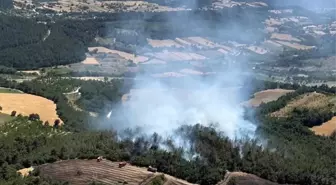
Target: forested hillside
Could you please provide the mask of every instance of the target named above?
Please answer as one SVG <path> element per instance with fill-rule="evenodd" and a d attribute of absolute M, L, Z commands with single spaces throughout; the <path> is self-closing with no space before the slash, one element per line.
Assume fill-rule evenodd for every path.
<path fill-rule="evenodd" d="M 283 101 L 288 101 L 293 94 L 289 95 L 274 102 L 262 105 L 257 111 L 259 128 L 258 133 L 265 138 L 269 138 L 266 146 L 261 147 L 258 141 L 231 141 L 222 133 L 218 132 L 216 128 L 198 125 L 190 126 L 186 125 L 181 127 L 179 132 L 199 156 L 187 161 L 183 149 L 173 145 L 169 139 L 165 142 L 169 150 L 163 150 L 158 147 L 163 141 L 161 137 L 155 134 L 151 137 L 136 137 L 131 132 L 125 133 L 123 141 L 119 141 L 114 131 L 98 131 L 88 130 L 89 126 L 97 123 L 82 112 L 73 110 L 61 93 L 81 84 L 77 81 L 61 80 L 55 83 L 55 79 L 48 79 L 49 83 L 36 81 L 19 84 L 12 83 L 1 80 L 1 86 L 14 87 L 27 92 L 45 96 L 57 102 L 59 116 L 60 115 L 66 126 L 52 129 L 36 121 L 30 121 L 26 118 L 18 118 L 0 127 L 0 143 L 3 143 L 0 149 L 0 161 L 1 169 L 0 179 L 4 182 L 18 182 L 23 180 L 15 176 L 15 170 L 23 167 L 27 167 L 63 159 L 84 158 L 82 159 L 93 158 L 102 155 L 111 160 L 125 160 L 135 165 L 142 166 L 151 165 L 157 167 L 159 171 L 196 183 L 203 185 L 215 184 L 223 178 L 226 170 L 247 172 L 278 183 L 331 185 L 336 182 L 333 162 L 336 156 L 335 150 L 332 150 L 336 143 L 335 133 L 330 137 L 315 136 L 300 120 L 271 118 L 268 113 L 284 106 Z M 334 93 L 335 89 L 324 86 L 309 88 L 305 87 L 299 88 L 293 95 L 307 92 L 316 91 L 323 93 Z M 91 92 L 96 86 L 91 85 L 84 92 L 89 93 L 84 97 L 102 95 L 104 91 Z M 27 182 L 37 178 L 33 176 L 23 181 Z M 272 84 L 268 83 L 263 87 L 272 87 Z M 40 179 L 36 184 L 44 182 Z M 12 127 L 19 127 L 16 129 L 9 129 Z"/>
<path fill-rule="evenodd" d="M 35 20 L 17 17 L 1 15 L 0 18 L 0 40 L 2 41 L 0 45 L 0 65 L 20 69 L 29 69 L 74 63 L 85 59 L 85 54 L 88 45 L 94 38 L 97 26 L 91 21 L 78 21 L 66 20 L 48 24 L 37 23 Z"/>
<path fill-rule="evenodd" d="M 146 44 L 146 38 L 162 39 L 193 36 L 207 36 L 218 37 L 219 41 L 229 39 L 251 43 L 261 40 L 263 34 L 260 30 L 263 26 L 262 22 L 265 18 L 268 12 L 248 8 L 244 9 L 235 7 L 231 9 L 224 9 L 220 11 L 207 11 L 154 13 L 150 12 L 146 13 L 94 14 L 91 16 L 97 16 L 97 20 L 85 20 L 60 18 L 53 22 L 46 18 L 41 18 L 42 21 L 20 17 L 7 15 L 1 15 L 0 20 L 0 38 L 2 41 L 0 45 L 0 66 L 18 69 L 33 69 L 52 66 L 69 64 L 79 62 L 85 59 L 85 53 L 89 45 L 93 43 L 96 36 L 104 38 L 117 38 L 116 43 L 110 42 L 104 46 L 119 49 L 129 52 L 134 50 L 137 45 L 141 46 Z M 244 30 L 245 34 L 230 34 L 238 30 Z M 207 25 L 206 27 L 200 28 L 199 23 Z M 134 34 L 121 34 L 124 32 L 130 32 Z M 196 21 L 188 21 L 191 17 Z M 191 31 L 185 32 L 186 28 Z M 254 35 L 253 39 L 249 35 Z M 222 32 L 218 30 L 227 30 Z"/>

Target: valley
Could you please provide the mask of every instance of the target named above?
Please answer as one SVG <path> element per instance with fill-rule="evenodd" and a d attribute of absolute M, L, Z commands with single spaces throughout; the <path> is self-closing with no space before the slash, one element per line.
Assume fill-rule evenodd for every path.
<path fill-rule="evenodd" d="M 269 0 L 185 0 L 140 0 L 136 1 L 122 0 L 114 1 L 100 0 L 5 0 L 0 3 L 0 184 L 9 185 L 17 184 L 56 185 L 107 185 L 111 184 L 154 185 L 275 185 L 285 184 L 310 185 L 333 185 L 336 181 L 334 168 L 336 137 L 336 55 L 335 50 L 336 18 L 332 2 L 309 3 Z M 158 172 L 148 172 L 149 165 Z M 316 10 L 319 6 L 324 7 L 323 11 Z M 126 166 L 118 167 L 124 161 Z"/>

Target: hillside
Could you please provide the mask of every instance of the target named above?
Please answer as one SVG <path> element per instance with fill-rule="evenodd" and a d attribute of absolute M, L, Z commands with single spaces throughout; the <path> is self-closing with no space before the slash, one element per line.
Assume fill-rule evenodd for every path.
<path fill-rule="evenodd" d="M 321 93 L 313 92 L 311 93 L 307 93 L 300 96 L 291 101 L 283 108 L 273 113 L 272 112 L 272 116 L 281 117 L 285 117 L 290 115 L 294 110 L 299 109 L 312 109 L 316 110 L 317 109 L 320 111 L 327 111 L 336 112 L 336 96 L 332 95 L 326 95 Z"/>
<path fill-rule="evenodd" d="M 149 185 L 152 180 L 157 177 L 163 174 L 161 173 L 156 173 L 148 172 L 146 168 L 142 168 L 133 166 L 128 163 L 125 167 L 119 168 L 118 166 L 119 162 L 113 162 L 105 160 L 98 162 L 95 159 L 91 160 L 72 160 L 60 161 L 55 163 L 42 165 L 38 167 L 43 178 L 50 177 L 54 179 L 70 182 L 71 184 L 78 185 L 86 185 L 91 182 L 103 183 L 109 185 L 119 184 L 142 185 Z M 168 175 L 165 175 L 167 185 L 194 185 L 192 184 L 172 177 Z"/>

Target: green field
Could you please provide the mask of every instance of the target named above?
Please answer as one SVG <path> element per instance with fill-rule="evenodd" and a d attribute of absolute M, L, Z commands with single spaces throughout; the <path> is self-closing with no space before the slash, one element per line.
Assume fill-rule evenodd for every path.
<path fill-rule="evenodd" d="M 21 91 L 13 89 L 7 88 L 1 88 L 0 86 L 0 93 L 23 93 Z"/>

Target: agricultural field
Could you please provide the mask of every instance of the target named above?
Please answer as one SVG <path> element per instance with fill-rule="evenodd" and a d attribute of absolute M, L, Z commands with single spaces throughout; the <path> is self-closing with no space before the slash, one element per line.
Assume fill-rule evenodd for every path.
<path fill-rule="evenodd" d="M 96 52 L 98 53 L 93 53 L 80 63 L 77 63 L 69 65 L 69 69 L 73 74 L 83 76 L 120 76 L 129 71 L 129 66 L 135 65 L 134 64 L 132 60 L 125 59 L 118 54 L 109 52 L 110 53 L 100 52 Z M 131 54 L 122 53 L 125 55 L 129 57 Z"/>
<path fill-rule="evenodd" d="M 246 105 L 253 106 L 253 107 L 257 107 L 262 103 L 266 103 L 277 100 L 277 99 L 286 94 L 294 91 L 295 90 L 277 89 L 269 89 L 267 90 L 261 91 L 254 94 L 254 97 L 247 102 L 243 103 Z"/>
<path fill-rule="evenodd" d="M 40 120 L 44 121 L 48 121 L 52 126 L 54 123 L 56 119 L 60 120 L 56 112 L 56 104 L 50 100 L 47 99 L 42 97 L 29 94 L 15 93 L 4 93 L 0 95 L 0 105 L 2 108 L 1 114 L 2 113 L 10 115 L 12 111 L 16 111 L 16 115 L 22 114 L 24 116 L 29 116 L 29 115 L 34 113 L 39 114 L 40 118 Z"/>
<path fill-rule="evenodd" d="M 128 164 L 124 167 L 120 168 L 118 166 L 119 162 L 113 162 L 106 160 L 99 162 L 95 160 L 67 160 L 63 161 L 59 161 L 51 164 L 46 164 L 36 167 L 40 170 L 42 177 L 51 177 L 58 180 L 70 182 L 71 184 L 78 185 L 85 185 L 91 182 L 95 182 L 113 185 L 116 184 L 145 185 L 150 183 L 153 178 L 162 174 L 163 173 L 156 173 L 148 172 L 146 168 L 142 168 L 133 166 Z M 188 185 L 192 185 L 192 184 L 172 177 L 167 175 L 169 182 L 168 184 Z"/>
<path fill-rule="evenodd" d="M 112 54 L 116 54 L 125 59 L 126 60 L 130 60 L 135 63 L 137 64 L 138 63 L 144 62 L 148 60 L 148 58 L 143 56 L 137 56 L 134 54 L 129 53 L 117 50 L 107 49 L 109 48 L 103 47 L 90 47 L 88 48 L 89 52 L 94 53 L 99 53 Z"/>
<path fill-rule="evenodd" d="M 300 96 L 291 101 L 283 108 L 273 113 L 272 112 L 272 116 L 279 117 L 287 117 L 294 109 L 295 108 L 301 108 L 314 109 L 325 110 L 332 111 L 330 110 L 336 111 L 335 96 L 331 96 L 315 92 L 311 93 L 307 93 Z"/>
<path fill-rule="evenodd" d="M 336 117 L 333 117 L 332 119 L 326 122 L 319 126 L 315 126 L 310 129 L 315 133 L 315 134 L 325 136 L 329 136 L 334 132 L 336 131 Z"/>

